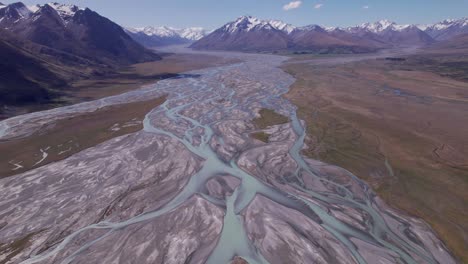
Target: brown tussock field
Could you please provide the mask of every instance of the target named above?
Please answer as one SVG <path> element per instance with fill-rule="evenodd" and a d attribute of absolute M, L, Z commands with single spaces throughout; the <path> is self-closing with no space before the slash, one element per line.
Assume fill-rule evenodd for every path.
<path fill-rule="evenodd" d="M 176 76 L 181 73 L 204 68 L 212 67 L 235 63 L 236 61 L 224 59 L 216 56 L 197 54 L 165 54 L 162 60 L 150 62 L 135 64 L 122 70 L 116 74 L 88 80 L 83 80 L 73 83 L 69 95 L 69 100 L 74 103 L 90 100 L 93 100 L 126 92 L 147 84 L 153 83 L 159 80 Z"/>
<path fill-rule="evenodd" d="M 259 111 L 260 117 L 253 119 L 252 121 L 256 129 L 260 129 L 261 130 L 265 129 L 270 126 L 282 124 L 289 122 L 289 121 L 288 117 L 281 115 L 270 109 L 263 108 Z M 267 133 L 263 131 L 257 131 L 250 134 L 251 137 L 261 141 L 265 143 L 269 142 L 270 135 Z"/>
<path fill-rule="evenodd" d="M 51 126 L 35 133 L 25 138 L 14 139 L 0 142 L 0 178 L 6 177 L 20 173 L 57 161 L 64 159 L 76 153 L 116 137 L 139 131 L 143 128 L 143 119 L 147 113 L 165 101 L 165 97 L 161 97 L 155 99 L 144 101 L 123 104 L 105 107 L 90 113 L 86 113 L 66 119 L 60 120 Z M 43 160 L 42 151 L 46 152 L 49 155 Z M 17 168 L 16 164 L 20 164 L 23 168 Z"/>
<path fill-rule="evenodd" d="M 468 181 L 468 105 L 467 58 L 463 56 L 444 55 L 439 56 L 429 55 L 411 56 L 400 62 L 377 59 L 332 66 L 328 65 L 314 66 L 309 63 L 298 63 L 300 56 L 292 59 L 296 63 L 284 64 L 283 69 L 294 76 L 297 80 L 286 97 L 299 107 L 298 116 L 307 122 L 307 150 L 303 153 L 310 157 L 343 167 L 367 182 L 390 205 L 411 215 L 421 217 L 433 227 L 454 254 L 464 263 L 468 262 Z"/>

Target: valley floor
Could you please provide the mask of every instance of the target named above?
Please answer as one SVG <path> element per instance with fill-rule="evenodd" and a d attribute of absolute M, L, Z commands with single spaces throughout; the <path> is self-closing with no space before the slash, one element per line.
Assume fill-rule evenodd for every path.
<path fill-rule="evenodd" d="M 468 99 L 468 58 L 462 54 L 451 54 L 447 52 L 404 56 L 405 60 L 373 59 L 336 65 L 324 65 L 318 56 L 295 56 L 282 68 L 297 79 L 286 97 L 299 107 L 298 116 L 307 122 L 308 148 L 304 153 L 309 157 L 337 165 L 348 170 L 368 182 L 379 195 L 390 205 L 422 218 L 430 223 L 451 249 L 464 263 L 468 261 Z"/>
<path fill-rule="evenodd" d="M 50 263 L 75 260 L 84 262 L 137 260 L 142 263 L 165 262 L 226 263 L 234 259 L 238 263 L 295 263 L 304 262 L 351 263 L 401 262 L 455 263 L 447 248 L 425 223 L 408 215 L 417 216 L 430 223 L 450 249 L 462 262 L 467 260 L 468 146 L 466 115 L 468 111 L 468 84 L 464 78 L 463 60 L 447 54 L 427 62 L 427 55 L 411 56 L 405 60 L 387 60 L 368 55 L 331 58 L 307 55 L 293 56 L 288 62 L 277 56 L 229 53 L 222 58 L 195 53 L 187 55 L 172 55 L 164 61 L 136 65 L 118 77 L 77 83 L 68 103 L 77 103 L 100 98 L 104 99 L 21 116 L 0 122 L 0 153 L 8 153 L 0 159 L 0 214 L 4 216 L 0 226 L 0 262 Z M 162 76 L 173 76 L 189 70 L 239 62 L 243 63 L 196 71 L 133 90 Z M 347 171 L 363 179 L 378 193 L 378 197 L 363 183 Z M 397 212 L 386 206 L 385 202 L 404 211 Z"/>
<path fill-rule="evenodd" d="M 7 106 L 0 110 L 0 120 L 23 114 L 84 102 L 119 94 L 136 89 L 144 85 L 153 83 L 159 80 L 174 77 L 183 72 L 227 64 L 233 61 L 228 61 L 216 56 L 193 54 L 176 54 L 168 53 L 164 55 L 162 60 L 132 65 L 115 73 L 108 73 L 103 76 L 71 82 L 69 86 L 54 92 L 61 94 L 61 96 L 44 103 L 34 103 L 21 106 Z"/>

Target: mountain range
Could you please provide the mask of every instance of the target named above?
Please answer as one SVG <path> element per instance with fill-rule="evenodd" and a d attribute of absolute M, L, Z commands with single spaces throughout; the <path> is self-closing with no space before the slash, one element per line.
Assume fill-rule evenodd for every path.
<path fill-rule="evenodd" d="M 130 37 L 119 25 L 87 8 L 81 8 L 74 5 L 66 5 L 55 3 L 41 5 L 27 6 L 20 2 L 7 5 L 0 4 L 0 105 L 17 105 L 48 102 L 64 87 L 71 81 L 105 75 L 123 66 L 135 63 L 159 60 L 160 56 L 147 49 Z"/>
<path fill-rule="evenodd" d="M 27 6 L 20 2 L 7 5 L 0 4 L 0 106 L 47 102 L 73 81 L 103 76 L 125 66 L 136 63 L 159 60 L 160 56 L 148 48 L 177 44 L 189 44 L 196 49 L 229 50 L 263 52 L 285 51 L 323 53 L 359 53 L 375 51 L 379 49 L 406 46 L 419 46 L 436 45 L 440 47 L 464 47 L 468 30 L 468 19 L 447 20 L 431 25 L 402 25 L 386 20 L 344 28 L 313 25 L 298 27 L 276 20 L 263 20 L 249 16 L 244 16 L 213 31 L 208 31 L 198 27 L 180 29 L 163 26 L 159 27 L 125 28 L 87 8 L 56 3 Z"/>
<path fill-rule="evenodd" d="M 463 34 L 468 34 L 468 19 L 464 18 L 457 20 L 447 20 L 431 25 L 401 25 L 387 20 L 383 20 L 372 23 L 365 23 L 358 26 L 342 28 L 338 27 L 324 27 L 317 25 L 298 27 L 276 20 L 263 20 L 250 16 L 243 16 L 232 22 L 228 23 L 192 44 L 191 47 L 197 49 L 256 51 L 273 51 L 286 50 L 331 53 L 352 53 L 369 52 L 384 48 L 416 46 L 425 46 Z"/>
<path fill-rule="evenodd" d="M 171 45 L 184 44 L 191 43 L 200 39 L 207 35 L 207 31 L 200 27 L 193 27 L 180 29 L 171 27 L 163 26 L 156 27 L 150 26 L 145 27 L 137 28 L 125 28 L 126 33 L 130 35 L 133 39 L 137 41 L 141 44 L 147 47 L 154 47 Z"/>
<path fill-rule="evenodd" d="M 101 63 L 108 64 L 126 64 L 152 60 L 159 58 L 155 54 L 147 50 L 128 36 L 120 26 L 95 12 L 87 8 L 82 8 L 72 5 L 65 5 L 56 3 L 52 3 L 27 7 L 23 3 L 20 2 L 11 4 L 0 9 L 0 27 L 14 34 L 16 37 L 27 40 L 40 45 L 72 54 Z"/>

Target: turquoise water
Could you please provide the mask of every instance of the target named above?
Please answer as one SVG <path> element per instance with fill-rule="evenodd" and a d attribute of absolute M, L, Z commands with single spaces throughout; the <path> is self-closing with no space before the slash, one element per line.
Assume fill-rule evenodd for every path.
<path fill-rule="evenodd" d="M 416 255 L 430 263 L 438 263 L 429 251 L 393 232 L 374 205 L 374 195 L 366 185 L 349 173 L 349 177 L 365 190 L 366 198 L 356 197 L 349 188 L 324 177 L 307 162 L 300 153 L 304 146 L 305 128 L 296 115 L 296 108 L 280 96 L 288 90 L 295 79 L 275 68 L 283 59 L 281 57 L 248 57 L 247 62 L 234 65 L 215 68 L 196 72 L 199 76 L 191 78 L 180 78 L 161 81 L 149 88 L 170 94 L 168 100 L 163 104 L 146 115 L 144 122 L 144 132 L 168 136 L 177 141 L 194 154 L 204 160 L 201 169 L 193 175 L 180 193 L 164 206 L 155 211 L 147 212 L 122 222 L 102 222 L 84 227 L 72 233 L 52 250 L 33 257 L 22 263 L 36 263 L 45 260 L 66 248 L 77 236 L 86 231 L 96 229 L 108 230 L 97 239 L 88 242 L 62 262 L 70 263 L 83 252 L 111 234 L 128 226 L 158 218 L 162 215 L 175 210 L 190 198 L 197 194 L 207 197 L 202 191 L 208 179 L 221 175 L 229 175 L 239 178 L 241 182 L 232 195 L 221 201 L 226 209 L 222 232 L 217 245 L 206 262 L 215 264 L 228 263 L 236 256 L 240 256 L 252 264 L 269 263 L 249 239 L 244 226 L 241 213 L 252 201 L 256 195 L 262 195 L 284 206 L 297 210 L 318 223 L 344 245 L 359 263 L 367 263 L 351 239 L 355 238 L 396 253 L 404 263 L 417 263 L 411 255 Z M 365 212 L 369 217 L 365 231 L 344 223 L 325 210 L 296 193 L 287 193 L 263 182 L 258 178 L 241 169 L 237 164 L 238 155 L 234 155 L 230 160 L 226 160 L 213 150 L 210 143 L 215 136 L 221 144 L 227 144 L 225 136 L 215 129 L 218 123 L 231 119 L 247 121 L 254 117 L 254 110 L 262 107 L 269 108 L 289 117 L 296 138 L 288 152 L 296 165 L 294 176 L 296 181 L 287 183 L 324 204 L 341 205 Z M 336 188 L 336 192 L 320 192 L 307 189 L 303 181 L 304 172 Z M 219 103 L 220 99 L 229 102 L 228 106 Z M 248 87 L 252 87 L 252 94 L 248 94 Z M 238 95 L 240 91 L 249 95 Z"/>

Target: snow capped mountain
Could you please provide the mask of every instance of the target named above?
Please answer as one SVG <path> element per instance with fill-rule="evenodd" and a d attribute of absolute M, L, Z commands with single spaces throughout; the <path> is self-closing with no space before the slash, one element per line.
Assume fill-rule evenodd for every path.
<path fill-rule="evenodd" d="M 6 6 L 2 6 L 1 8 L 1 12 L 0 14 L 5 18 L 18 20 L 26 18 L 29 18 L 33 12 L 21 2 L 16 3 Z"/>
<path fill-rule="evenodd" d="M 273 21 L 263 20 L 250 16 L 241 16 L 234 21 L 228 23 L 194 43 L 191 47 L 195 48 L 204 49 L 231 50 L 258 51 L 284 49 L 288 46 L 288 31 L 293 31 L 288 24 L 278 21 Z"/>
<path fill-rule="evenodd" d="M 336 27 L 322 27 L 318 25 L 313 25 L 298 27 L 276 20 L 264 20 L 249 16 L 243 16 L 224 25 L 192 45 L 193 48 L 204 49 L 233 50 L 264 51 L 278 50 L 323 51 L 363 52 L 382 48 L 424 46 L 432 44 L 438 39 L 447 38 L 459 34 L 468 33 L 467 19 L 455 20 L 447 20 L 434 25 L 421 26 L 408 24 L 398 24 L 389 20 L 382 20 L 370 23 L 364 23 L 357 26 L 344 28 Z"/>
<path fill-rule="evenodd" d="M 435 24 L 418 25 L 400 24 L 387 20 L 381 20 L 376 22 L 370 23 L 364 23 L 358 26 L 345 28 L 344 30 L 354 33 L 361 33 L 365 31 L 380 35 L 385 34 L 390 31 L 397 32 L 407 32 L 411 31 L 421 33 L 417 31 L 420 30 L 426 33 L 432 38 L 436 40 L 441 40 L 446 39 L 462 34 L 468 34 L 468 18 L 462 18 L 460 19 L 447 19 Z"/>
<path fill-rule="evenodd" d="M 327 31 L 324 28 L 318 25 L 309 25 L 305 26 L 297 28 L 297 30 L 302 31 Z"/>
<path fill-rule="evenodd" d="M 204 28 L 198 27 L 189 27 L 191 28 L 180 29 L 179 32 L 180 36 L 186 39 L 193 41 L 199 40 L 207 34 L 207 32 Z"/>
<path fill-rule="evenodd" d="M 85 10 L 84 9 L 74 5 L 61 4 L 54 2 L 52 3 L 48 3 L 48 5 L 55 9 L 57 11 L 61 18 L 67 21 L 73 17 L 77 11 L 81 10 Z M 41 5 L 36 5 L 36 7 L 41 7 Z"/>
<path fill-rule="evenodd" d="M 385 31 L 402 31 L 406 29 L 412 25 L 401 25 L 391 21 L 384 19 L 386 20 L 382 20 L 375 22 L 369 23 L 364 23 L 358 26 L 350 27 L 343 29 L 352 32 L 361 31 L 363 30 L 377 34 L 381 34 Z"/>
<path fill-rule="evenodd" d="M 294 26 L 286 23 L 282 21 L 278 20 L 270 20 L 267 22 L 275 28 L 279 30 L 288 33 L 286 34 L 291 34 L 293 31 L 297 29 L 298 28 Z"/>
<path fill-rule="evenodd" d="M 468 18 L 464 17 L 466 18 L 456 19 L 458 20 L 451 19 L 447 19 L 435 24 L 431 25 L 418 25 L 419 28 L 424 31 L 432 37 L 437 40 L 442 40 L 451 38 L 458 35 L 464 34 L 468 34 Z"/>
<path fill-rule="evenodd" d="M 0 2 L 0 9 L 6 7 L 6 5 L 4 5 L 4 4 Z"/>
<path fill-rule="evenodd" d="M 194 41 L 199 39 L 205 36 L 206 32 L 203 28 L 199 27 L 183 28 L 184 29 L 175 28 L 164 26 L 155 27 L 151 26 L 146 27 L 136 28 L 128 28 L 126 29 L 132 33 L 143 33 L 148 36 L 171 37 L 180 37 L 185 39 Z"/>
<path fill-rule="evenodd" d="M 72 5 L 61 4 L 53 2 L 51 3 L 40 5 L 40 4 L 29 6 L 27 6 L 20 2 L 16 2 L 18 3 L 11 4 L 7 6 L 0 4 L 0 15 L 2 16 L 2 20 L 6 19 L 11 23 L 16 23 L 21 20 L 28 19 L 35 15 L 40 15 L 39 13 L 43 10 L 49 7 L 55 10 L 60 18 L 65 22 L 69 20 L 74 16 L 76 12 L 80 10 L 84 10 L 84 8 L 79 8 L 78 6 Z"/>
<path fill-rule="evenodd" d="M 363 23 L 360 27 L 360 28 L 365 29 L 374 33 L 378 33 L 393 27 L 396 26 L 396 23 L 388 20 L 381 20 L 376 22 L 370 23 Z"/>
<path fill-rule="evenodd" d="M 112 65 L 121 64 L 127 64 L 151 60 L 159 58 L 152 52 L 147 50 L 128 36 L 121 27 L 110 20 L 87 8 L 82 8 L 72 5 L 67 5 L 56 3 L 51 3 L 26 7 L 22 2 L 17 2 L 0 9 L 0 28 L 8 31 L 16 37 L 52 49 L 56 51 L 69 53 L 75 56 L 92 58 L 99 63 Z"/>
<path fill-rule="evenodd" d="M 232 22 L 228 23 L 221 28 L 221 30 L 229 33 L 244 32 L 249 32 L 253 30 L 266 29 L 268 30 L 274 28 L 273 26 L 266 21 L 250 16 L 243 16 Z"/>
<path fill-rule="evenodd" d="M 149 36 L 171 37 L 174 37 L 178 35 L 175 29 L 168 27 L 164 26 L 158 27 L 146 26 L 148 27 L 134 28 L 127 28 L 127 30 L 133 33 L 142 33 Z"/>
<path fill-rule="evenodd" d="M 203 28 L 199 27 L 182 28 L 182 29 L 163 26 L 156 27 L 148 26 L 149 27 L 133 28 L 125 28 L 126 32 L 135 40 L 141 44 L 148 47 L 153 47 L 170 45 L 191 43 L 200 39 L 204 37 L 207 33 Z"/>
<path fill-rule="evenodd" d="M 279 20 L 263 20 L 250 16 L 243 16 L 236 19 L 235 21 L 226 24 L 219 29 L 229 33 L 242 32 L 249 32 L 255 30 L 269 30 L 273 29 L 281 31 L 287 34 L 291 34 L 294 30 L 298 29 L 296 27 Z"/>

